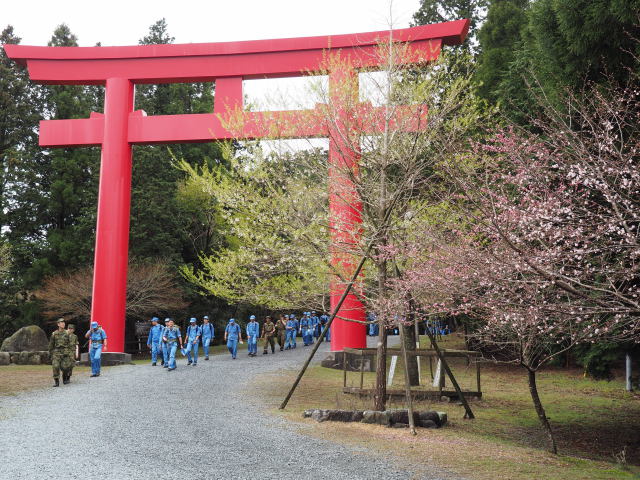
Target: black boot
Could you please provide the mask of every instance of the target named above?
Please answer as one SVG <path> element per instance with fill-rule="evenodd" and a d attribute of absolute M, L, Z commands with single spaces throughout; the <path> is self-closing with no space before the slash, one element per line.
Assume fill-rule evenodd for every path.
<path fill-rule="evenodd" d="M 53 387 L 59 387 L 60 381 L 59 383 L 59 378 L 54 378 L 54 383 Z"/>
<path fill-rule="evenodd" d="M 65 384 L 65 385 L 69 383 L 69 380 L 68 375 L 64 374 L 63 375 L 63 384 Z"/>

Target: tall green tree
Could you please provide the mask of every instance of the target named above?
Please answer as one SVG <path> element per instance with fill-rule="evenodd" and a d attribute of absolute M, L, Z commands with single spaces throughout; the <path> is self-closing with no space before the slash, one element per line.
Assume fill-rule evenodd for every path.
<path fill-rule="evenodd" d="M 519 49 L 523 30 L 527 24 L 526 9 L 530 0 L 494 0 L 488 10 L 486 21 L 479 31 L 478 37 L 482 50 L 479 56 L 475 78 L 478 83 L 478 94 L 496 104 L 501 99 L 505 92 L 500 89 L 504 77 L 509 71 Z"/>
<path fill-rule="evenodd" d="M 467 51 L 476 52 L 478 47 L 477 34 L 478 30 L 484 19 L 489 2 L 489 0 L 422 0 L 419 8 L 413 17 L 413 26 L 444 22 L 465 19 L 470 19 L 470 28 L 468 36 L 461 48 Z"/>
<path fill-rule="evenodd" d="M 85 265 L 91 261 L 93 245 L 92 227 L 82 219 L 95 217 L 95 203 L 99 165 L 99 150 L 95 148 L 54 149 L 43 151 L 33 138 L 26 146 L 20 163 L 12 173 L 13 186 L 11 206 L 8 210 L 8 224 L 14 249 L 15 265 L 23 273 L 22 278 L 27 288 L 38 286 L 43 277 L 57 271 Z M 102 109 L 94 87 L 74 86 L 32 86 L 38 98 L 39 116 L 50 119 L 86 118 L 93 111 Z M 63 24 L 56 28 L 48 45 L 59 47 L 77 46 L 77 37 Z"/>
<path fill-rule="evenodd" d="M 178 200 L 178 184 L 185 175 L 174 166 L 174 158 L 180 158 L 193 165 L 204 162 L 214 166 L 220 157 L 219 147 L 212 143 L 201 144 L 181 144 L 168 146 L 139 146 L 134 148 L 132 196 L 131 239 L 130 243 L 131 255 L 142 258 L 160 257 L 170 259 L 176 264 L 196 262 L 198 254 L 187 232 L 198 213 L 189 207 L 184 208 Z M 179 84 L 139 85 L 136 94 L 136 108 L 141 109 L 151 115 L 210 113 L 213 109 L 213 83 L 177 83 Z M 165 18 L 151 25 L 149 33 L 138 42 L 143 45 L 172 43 L 175 39 L 169 33 Z"/>
<path fill-rule="evenodd" d="M 526 123 L 540 103 L 535 97 L 544 97 L 555 108 L 564 108 L 567 90 L 578 91 L 593 83 L 627 83 L 638 70 L 638 61 L 640 30 L 639 24 L 640 0 L 493 0 L 487 18 L 479 34 L 481 53 L 478 67 L 479 93 L 489 101 L 502 103 L 504 111 L 519 123 Z"/>

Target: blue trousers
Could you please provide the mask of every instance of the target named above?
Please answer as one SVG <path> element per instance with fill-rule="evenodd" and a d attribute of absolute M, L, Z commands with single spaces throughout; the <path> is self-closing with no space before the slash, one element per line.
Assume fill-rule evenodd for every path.
<path fill-rule="evenodd" d="M 161 348 L 163 359 L 164 366 L 168 366 L 168 352 L 167 343 L 163 341 L 161 343 Z"/>
<path fill-rule="evenodd" d="M 168 368 L 172 369 L 176 368 L 176 358 L 175 358 L 178 345 L 177 342 L 171 342 L 166 344 L 167 345 Z"/>
<path fill-rule="evenodd" d="M 151 346 L 151 357 L 152 363 L 156 363 L 157 362 L 158 352 L 162 353 L 161 350 L 161 346 L 159 342 L 155 343 L 153 343 L 149 346 Z"/>
<path fill-rule="evenodd" d="M 194 345 L 192 340 L 188 340 L 187 344 L 185 348 L 185 352 L 187 357 L 188 363 L 192 363 L 197 364 L 198 357 L 199 343 L 199 342 Z"/>
<path fill-rule="evenodd" d="M 285 348 L 291 348 L 295 347 L 295 331 L 291 330 L 286 330 L 285 344 Z"/>
<path fill-rule="evenodd" d="M 91 364 L 92 374 L 100 374 L 101 364 L 101 355 L 103 344 L 92 344 L 92 345 L 89 351 L 90 360 Z"/>
<path fill-rule="evenodd" d="M 212 340 L 211 337 L 203 337 L 202 340 L 202 344 L 205 358 L 208 358 L 209 356 L 209 349 L 211 341 Z"/>
<path fill-rule="evenodd" d="M 232 356 L 232 358 L 236 358 L 237 354 L 238 343 L 238 339 L 236 339 L 228 338 L 227 343 L 227 347 Z"/>
<path fill-rule="evenodd" d="M 248 353 L 257 353 L 257 336 L 250 336 L 248 339 Z"/>
<path fill-rule="evenodd" d="M 330 328 L 329 328 L 326 333 L 325 337 L 325 341 L 330 341 Z"/>

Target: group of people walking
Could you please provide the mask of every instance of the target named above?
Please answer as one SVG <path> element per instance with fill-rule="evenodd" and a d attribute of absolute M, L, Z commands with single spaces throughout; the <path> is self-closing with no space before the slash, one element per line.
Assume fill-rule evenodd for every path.
<path fill-rule="evenodd" d="M 176 370 L 176 354 L 179 347 L 182 354 L 187 357 L 188 365 L 197 366 L 200 343 L 202 344 L 205 360 L 209 360 L 209 349 L 212 341 L 215 336 L 215 329 L 208 316 L 204 316 L 202 325 L 197 325 L 197 318 L 191 318 L 185 333 L 184 342 L 180 329 L 171 318 L 165 318 L 164 326 L 159 324 L 159 318 L 152 317 L 152 326 L 149 333 L 147 344 L 151 351 L 151 357 L 152 366 L 156 366 L 159 356 L 164 367 L 171 371 Z"/>
<path fill-rule="evenodd" d="M 49 343 L 49 352 L 52 366 L 54 382 L 54 387 L 60 386 L 60 374 L 62 373 L 63 384 L 69 384 L 75 363 L 79 358 L 79 344 L 77 335 L 75 333 L 75 326 L 70 324 L 65 330 L 65 321 L 63 317 L 57 320 L 57 330 L 51 335 Z M 107 336 L 103 329 L 99 326 L 97 322 L 92 322 L 85 336 L 90 341 L 89 350 L 89 355 L 92 371 L 91 377 L 96 377 L 100 376 L 101 357 L 102 348 L 106 348 Z"/>
<path fill-rule="evenodd" d="M 156 367 L 159 356 L 163 366 L 170 371 L 176 370 L 176 355 L 178 348 L 187 359 L 187 365 L 197 366 L 199 349 L 202 344 L 205 360 L 209 360 L 209 348 L 215 336 L 215 329 L 208 316 L 203 316 L 203 323 L 199 326 L 196 318 L 191 318 L 183 339 L 180 329 L 170 317 L 166 319 L 163 327 L 156 316 L 151 319 L 152 326 L 146 343 L 151 351 L 151 365 Z M 281 351 L 297 348 L 296 337 L 301 334 L 305 346 L 312 345 L 319 337 L 329 318 L 326 314 L 318 315 L 314 312 L 304 312 L 300 320 L 293 314 L 282 314 L 275 323 L 271 316 L 266 316 L 261 326 L 258 322 L 255 315 L 251 315 L 245 329 L 248 348 L 248 356 L 253 357 L 257 356 L 259 338 L 264 340 L 263 356 L 270 350 L 275 353 L 276 340 Z M 242 326 L 232 317 L 224 329 L 224 340 L 233 360 L 237 358 L 239 344 L 243 344 Z M 326 331 L 326 339 L 330 341 L 330 332 Z"/>
<path fill-rule="evenodd" d="M 171 371 L 176 369 L 176 354 L 178 350 L 187 358 L 187 365 L 197 366 L 199 350 L 202 345 L 205 360 L 209 360 L 209 350 L 215 335 L 215 328 L 208 316 L 204 316 L 199 326 L 196 318 L 191 318 L 183 339 L 180 329 L 171 318 L 166 318 L 163 326 L 158 317 L 152 317 L 147 344 L 151 352 L 151 365 L 156 366 L 159 360 L 164 367 Z M 245 329 L 249 357 L 257 356 L 259 338 L 264 340 L 263 355 L 275 352 L 277 343 L 281 351 L 297 348 L 297 336 L 301 335 L 304 346 L 309 346 L 318 340 L 329 319 L 327 314 L 318 315 L 314 312 L 304 312 L 299 320 L 295 314 L 281 314 L 275 323 L 271 316 L 266 316 L 262 324 L 258 323 L 255 315 L 251 315 Z M 65 320 L 61 317 L 57 322 L 57 330 L 51 335 L 49 346 L 55 388 L 60 385 L 60 374 L 64 384 L 69 384 L 74 366 L 79 357 L 79 344 L 74 325 L 65 326 Z M 92 371 L 91 378 L 100 376 L 102 351 L 107 346 L 107 335 L 97 322 L 92 322 L 84 337 L 89 340 L 89 357 Z M 233 360 L 237 358 L 239 344 L 244 344 L 242 328 L 232 317 L 226 326 L 224 333 L 224 340 Z M 330 340 L 330 329 L 326 329 L 326 340 Z"/>

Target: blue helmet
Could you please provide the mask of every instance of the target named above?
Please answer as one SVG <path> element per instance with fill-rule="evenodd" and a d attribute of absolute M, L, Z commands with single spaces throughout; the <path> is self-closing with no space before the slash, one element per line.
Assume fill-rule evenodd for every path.
<path fill-rule="evenodd" d="M 196 318 L 192 318 L 194 317 L 190 318 L 190 323 L 196 323 Z"/>
<path fill-rule="evenodd" d="M 234 318 L 230 318 L 229 321 L 229 323 L 231 323 L 235 322 L 235 319 Z"/>
<path fill-rule="evenodd" d="M 210 316 L 205 315 L 203 318 L 203 319 L 207 319 L 208 321 L 209 317 Z"/>
<path fill-rule="evenodd" d="M 157 317 L 153 317 L 151 320 L 151 322 L 158 322 L 159 320 L 159 318 Z"/>
<path fill-rule="evenodd" d="M 169 318 L 165 318 L 164 322 L 167 323 L 172 319 Z"/>
<path fill-rule="evenodd" d="M 255 315 L 251 315 L 249 319 L 251 320 L 255 320 L 256 319 Z"/>
<path fill-rule="evenodd" d="M 94 322 L 96 321 L 92 322 L 91 323 L 91 328 L 95 328 L 98 327 L 98 322 Z"/>

